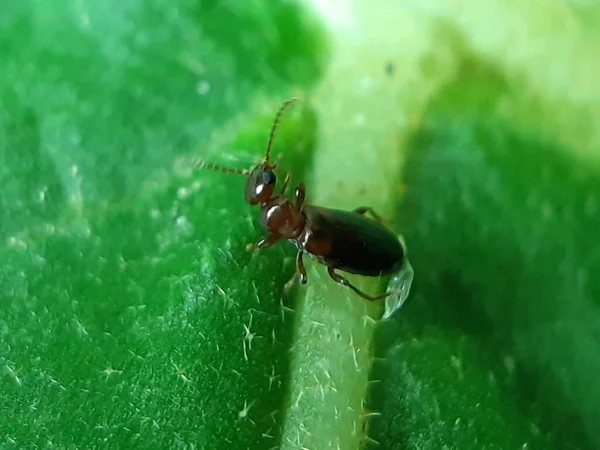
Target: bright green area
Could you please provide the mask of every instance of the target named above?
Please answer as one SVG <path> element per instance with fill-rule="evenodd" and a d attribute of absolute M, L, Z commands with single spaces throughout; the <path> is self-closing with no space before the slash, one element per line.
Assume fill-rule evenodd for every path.
<path fill-rule="evenodd" d="M 0 19 L 1 80 L 0 107 L 0 242 L 0 392 L 0 444 L 23 448 L 87 448 L 108 445 L 113 448 L 272 448 L 280 438 L 292 323 L 282 306 L 281 287 L 294 270 L 285 257 L 292 248 L 283 246 L 253 257 L 244 247 L 260 238 L 256 215 L 243 203 L 243 177 L 189 170 L 189 157 L 205 155 L 218 163 L 246 169 L 262 156 L 275 110 L 292 89 L 305 89 L 317 80 L 326 59 L 319 29 L 295 4 L 259 8 L 242 5 L 229 9 L 216 2 L 44 2 L 9 2 Z M 284 153 L 300 178 L 313 153 L 316 122 L 309 104 L 287 117 L 273 152 Z"/>
<path fill-rule="evenodd" d="M 595 428 L 600 413 L 598 297 L 600 182 L 597 152 L 598 93 L 593 76 L 598 64 L 597 10 L 580 2 L 533 5 L 433 0 L 383 4 L 375 10 L 368 1 L 341 2 L 321 24 L 295 3 L 156 1 L 149 2 L 7 1 L 0 15 L 0 409 L 0 445 L 10 448 L 270 448 L 351 449 L 375 440 L 381 449 L 600 448 Z M 284 118 L 274 149 L 297 181 L 306 180 L 310 201 L 347 209 L 365 204 L 375 207 L 406 238 L 416 275 L 411 298 L 391 320 L 372 326 L 379 311 L 329 280 L 323 269 L 309 262 L 309 285 L 288 297 L 281 291 L 294 270 L 294 248 L 284 243 L 256 255 L 245 250 L 262 236 L 255 211 L 243 203 L 243 177 L 190 169 L 190 157 L 199 156 L 226 166 L 247 168 L 261 157 L 276 108 L 291 94 L 306 99 Z M 366 290 L 375 291 L 377 283 L 351 278 Z"/>

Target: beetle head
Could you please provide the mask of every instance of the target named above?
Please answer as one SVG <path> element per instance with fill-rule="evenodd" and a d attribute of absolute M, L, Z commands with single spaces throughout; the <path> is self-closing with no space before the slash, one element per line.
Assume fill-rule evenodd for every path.
<path fill-rule="evenodd" d="M 274 172 L 274 166 L 271 166 L 267 163 L 261 163 L 254 168 L 250 173 L 245 188 L 245 199 L 250 205 L 263 204 L 269 201 L 272 197 L 274 193 L 276 182 L 276 176 Z"/>
<path fill-rule="evenodd" d="M 299 99 L 295 98 L 290 98 L 282 104 L 277 113 L 274 121 L 271 130 L 264 160 L 250 171 L 239 169 L 233 169 L 202 161 L 200 161 L 195 165 L 208 169 L 222 172 L 247 175 L 248 177 L 245 188 L 245 199 L 251 205 L 264 204 L 273 198 L 276 182 L 276 176 L 274 172 L 278 164 L 270 164 L 270 154 L 276 130 L 278 126 L 280 118 L 287 107 Z"/>

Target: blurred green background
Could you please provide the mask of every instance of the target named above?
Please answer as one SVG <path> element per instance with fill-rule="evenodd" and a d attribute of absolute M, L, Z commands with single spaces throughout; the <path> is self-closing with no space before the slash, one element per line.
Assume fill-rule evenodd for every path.
<path fill-rule="evenodd" d="M 0 444 L 4 448 L 359 449 L 600 449 L 597 425 L 600 415 L 600 285 L 593 274 L 600 268 L 599 68 L 600 4 L 582 1 L 521 2 L 437 0 L 375 3 L 359 0 L 217 2 L 194 0 L 108 1 L 6 0 L 0 10 Z M 257 254 L 245 249 L 263 236 L 256 210 L 243 203 L 243 177 L 192 169 L 195 156 L 231 167 L 248 168 L 262 158 L 272 120 L 281 102 L 294 94 L 304 100 L 283 118 L 273 151 L 294 182 L 306 182 L 309 202 L 340 208 L 373 206 L 406 241 L 416 276 L 409 300 L 390 320 L 380 321 L 381 305 L 371 305 L 329 280 L 323 268 L 310 262 L 308 285 L 285 295 L 282 287 L 294 272 L 294 248 L 286 242 Z M 383 282 L 351 278 L 367 291 L 382 290 Z"/>

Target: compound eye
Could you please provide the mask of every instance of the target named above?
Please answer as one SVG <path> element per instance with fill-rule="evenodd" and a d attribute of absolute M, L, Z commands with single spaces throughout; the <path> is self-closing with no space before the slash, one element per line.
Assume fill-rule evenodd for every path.
<path fill-rule="evenodd" d="M 276 176 L 274 172 L 270 171 L 263 171 L 262 174 L 262 183 L 266 185 L 275 185 L 276 181 Z"/>
<path fill-rule="evenodd" d="M 250 175 L 246 185 L 245 193 L 246 201 L 252 205 L 269 201 L 274 193 L 276 181 L 276 176 L 273 171 L 262 166 L 258 166 Z"/>

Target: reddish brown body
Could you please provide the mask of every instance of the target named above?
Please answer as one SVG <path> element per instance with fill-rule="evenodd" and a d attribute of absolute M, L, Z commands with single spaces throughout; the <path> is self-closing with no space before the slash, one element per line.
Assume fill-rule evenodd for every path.
<path fill-rule="evenodd" d="M 385 293 L 374 297 L 362 292 L 336 271 L 340 270 L 350 273 L 374 277 L 390 275 L 399 271 L 404 263 L 405 251 L 399 240 L 392 232 L 382 225 L 378 216 L 369 207 L 361 207 L 351 212 L 305 204 L 305 188 L 302 183 L 296 187 L 293 201 L 284 197 L 291 177 L 288 173 L 279 194 L 275 195 L 276 177 L 274 172 L 276 165 L 270 163 L 269 158 L 274 134 L 281 114 L 287 105 L 296 100 L 292 99 L 284 103 L 278 113 L 272 128 L 265 159 L 250 172 L 244 170 L 230 169 L 210 164 L 203 164 L 203 167 L 224 172 L 248 175 L 245 191 L 246 201 L 251 205 L 258 205 L 261 209 L 261 224 L 269 233 L 257 243 L 256 247 L 260 249 L 271 246 L 283 238 L 295 244 L 299 251 L 296 258 L 297 270 L 296 275 L 303 285 L 308 281 L 303 261 L 305 253 L 326 266 L 329 274 L 334 281 L 350 288 L 365 299 L 374 300 L 385 297 L 393 292 Z M 374 219 L 364 216 L 369 211 Z"/>

